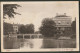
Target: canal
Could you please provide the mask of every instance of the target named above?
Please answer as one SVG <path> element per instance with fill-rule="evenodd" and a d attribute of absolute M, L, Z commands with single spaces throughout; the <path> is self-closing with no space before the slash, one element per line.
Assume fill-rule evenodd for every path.
<path fill-rule="evenodd" d="M 37 48 L 37 49 L 46 48 L 75 48 L 76 46 L 76 40 L 75 39 L 65 40 L 51 39 L 37 38 L 33 38 L 29 39 L 29 37 L 24 38 L 24 39 L 20 37 L 17 38 L 13 37 L 4 37 L 3 41 L 4 47 L 4 49 L 30 49 L 34 48 L 32 49 Z"/>

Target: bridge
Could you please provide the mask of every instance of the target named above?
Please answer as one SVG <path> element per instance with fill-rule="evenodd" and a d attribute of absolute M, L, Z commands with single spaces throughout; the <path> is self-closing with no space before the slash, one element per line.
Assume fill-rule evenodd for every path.
<path fill-rule="evenodd" d="M 3 36 L 6 37 L 10 37 L 8 38 L 13 37 L 20 39 L 31 39 L 42 38 L 42 34 L 10 34 L 8 35 Z"/>

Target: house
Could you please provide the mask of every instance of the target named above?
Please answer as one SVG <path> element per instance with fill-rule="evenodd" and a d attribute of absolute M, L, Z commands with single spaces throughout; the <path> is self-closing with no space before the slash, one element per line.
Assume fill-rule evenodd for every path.
<path fill-rule="evenodd" d="M 18 33 L 19 31 L 19 27 L 23 24 L 14 24 L 13 22 L 13 27 L 14 33 Z"/>
<path fill-rule="evenodd" d="M 61 15 L 57 14 L 54 18 L 52 18 L 56 24 L 56 26 L 54 27 L 58 28 L 56 29 L 60 31 L 69 30 L 71 29 L 71 19 L 72 21 L 71 16 L 67 16 L 65 12 L 63 15 Z M 62 33 L 64 32 L 59 32 Z"/>

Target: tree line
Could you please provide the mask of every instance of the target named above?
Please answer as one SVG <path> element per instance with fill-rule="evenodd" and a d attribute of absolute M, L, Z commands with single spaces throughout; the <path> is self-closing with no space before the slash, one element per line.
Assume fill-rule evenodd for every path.
<path fill-rule="evenodd" d="M 20 26 L 19 31 L 18 33 L 23 34 L 30 34 L 34 33 L 34 25 L 32 24 L 26 24 L 28 25 L 24 25 Z"/>
<path fill-rule="evenodd" d="M 21 25 L 18 27 L 18 31 L 17 34 L 30 34 L 34 33 L 34 25 L 32 24 L 28 24 L 26 25 Z M 4 29 L 3 32 L 4 30 L 4 35 L 9 35 L 11 31 L 14 35 L 13 31 L 14 32 L 13 24 L 8 23 L 4 22 L 3 29 Z"/>

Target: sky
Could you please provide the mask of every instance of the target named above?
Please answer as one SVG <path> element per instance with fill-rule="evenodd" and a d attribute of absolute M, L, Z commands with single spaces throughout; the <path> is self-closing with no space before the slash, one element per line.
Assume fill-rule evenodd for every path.
<path fill-rule="evenodd" d="M 19 2 L 15 3 L 18 4 L 22 6 L 23 7 L 18 7 L 18 9 L 16 10 L 14 10 L 22 15 L 17 15 L 13 16 L 16 17 L 9 20 L 7 16 L 6 15 L 7 19 L 5 21 L 10 23 L 14 23 L 18 24 L 16 23 L 21 24 L 27 25 L 25 24 L 32 24 L 30 23 L 34 24 L 35 30 L 36 31 L 38 31 L 40 26 L 41 26 L 41 23 L 44 18 L 51 18 L 56 16 L 56 13 L 61 14 L 67 13 L 66 14 L 67 16 L 71 16 L 72 18 L 72 22 L 75 18 L 76 17 L 77 19 L 78 15 L 78 3 L 76 1 L 72 1 L 71 3 L 71 1 L 67 2 L 68 1 L 64 2 L 62 2 L 58 1 L 60 2 L 57 1 L 53 2 L 21 2 L 23 3 Z"/>

